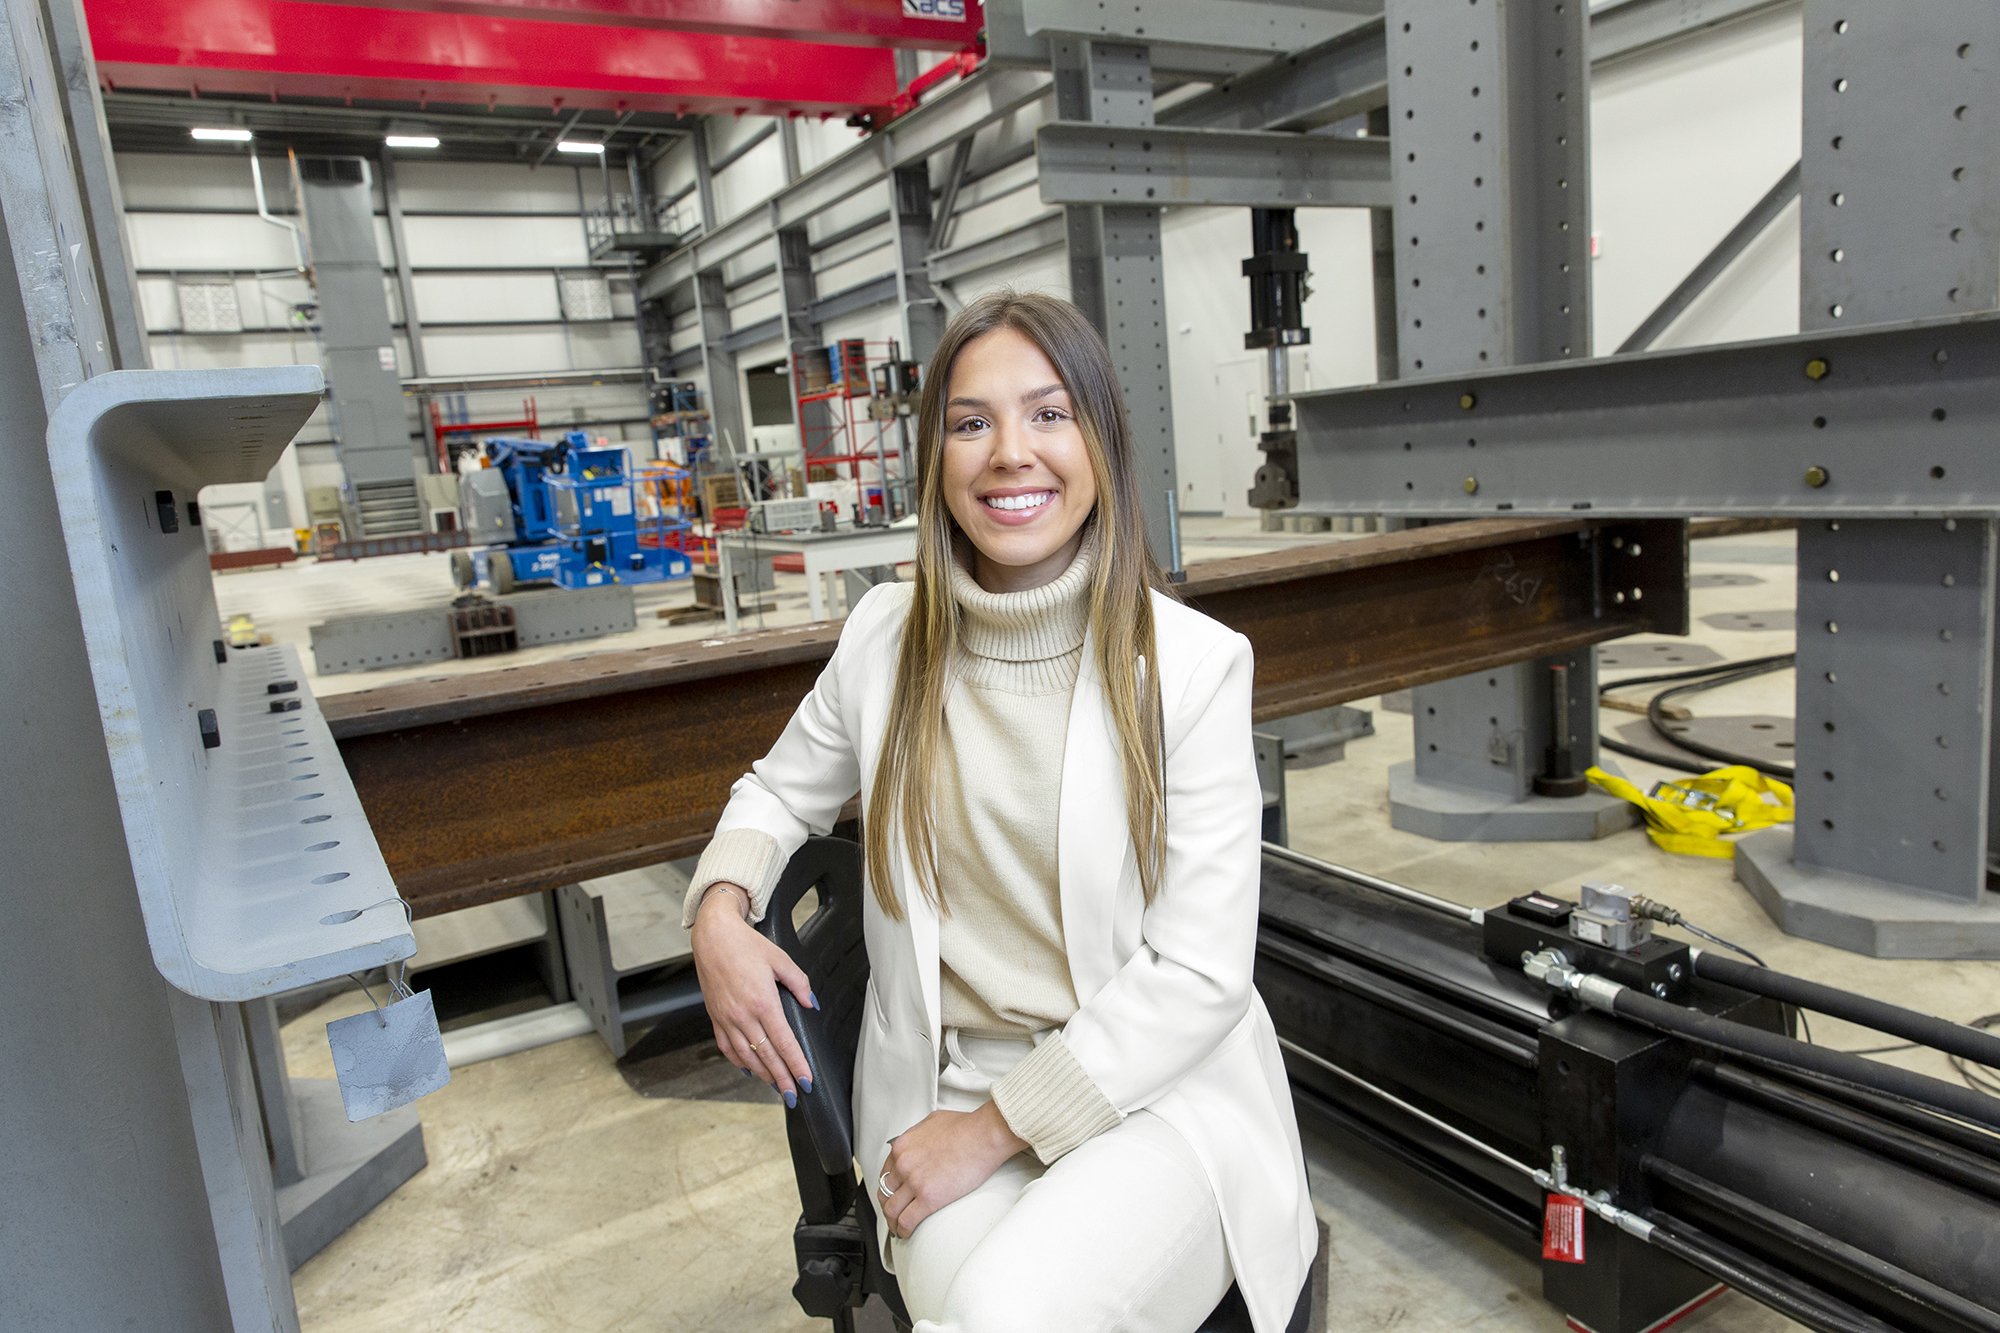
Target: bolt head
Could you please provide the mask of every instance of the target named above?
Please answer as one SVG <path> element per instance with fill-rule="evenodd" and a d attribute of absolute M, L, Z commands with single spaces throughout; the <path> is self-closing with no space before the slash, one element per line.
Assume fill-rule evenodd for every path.
<path fill-rule="evenodd" d="M 1809 360 L 1805 366 L 1805 373 L 1808 379 L 1816 382 L 1825 378 L 1830 372 L 1830 364 L 1826 359 L 1816 357 Z"/>
<path fill-rule="evenodd" d="M 1805 470 L 1804 481 L 1811 488 L 1823 488 L 1830 479 L 1830 475 L 1825 467 L 1814 465 Z"/>
<path fill-rule="evenodd" d="M 1661 982 L 1656 982 L 1651 985 L 1650 989 L 1655 996 L 1662 999 L 1667 999 L 1668 989 L 1665 983 Z"/>
<path fill-rule="evenodd" d="M 1476 494 L 1479 488 L 1479 483 L 1477 478 L 1472 476 L 1467 476 L 1462 484 L 1464 492 L 1469 495 Z"/>
<path fill-rule="evenodd" d="M 1458 401 L 1461 409 L 1469 411 L 1475 409 L 1477 402 L 1477 398 L 1475 394 L 1468 392 L 1461 394 Z"/>

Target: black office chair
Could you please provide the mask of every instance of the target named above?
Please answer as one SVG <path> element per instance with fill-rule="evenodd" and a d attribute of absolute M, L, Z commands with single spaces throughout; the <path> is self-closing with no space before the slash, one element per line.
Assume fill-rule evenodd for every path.
<path fill-rule="evenodd" d="M 804 1313 L 831 1321 L 836 1333 L 855 1333 L 854 1313 L 872 1295 L 881 1298 L 900 1331 L 912 1327 L 894 1278 L 880 1263 L 871 1193 L 857 1182 L 852 1146 L 851 1080 L 869 968 L 862 934 L 862 848 L 845 838 L 810 838 L 786 866 L 760 929 L 791 956 L 810 978 L 821 1009 L 802 1008 L 788 992 L 779 991 L 784 1012 L 814 1074 L 814 1091 L 786 1113 L 787 1135 L 803 1212 L 794 1234 L 799 1276 L 792 1291 Z M 1234 1285 L 1201 1325 L 1197 1333 L 1253 1333 L 1248 1311 Z M 1288 1326 L 1288 1333 L 1307 1333 L 1312 1282 L 1307 1282 Z M 793 913 L 810 891 L 818 898 L 813 915 L 795 930 Z"/>

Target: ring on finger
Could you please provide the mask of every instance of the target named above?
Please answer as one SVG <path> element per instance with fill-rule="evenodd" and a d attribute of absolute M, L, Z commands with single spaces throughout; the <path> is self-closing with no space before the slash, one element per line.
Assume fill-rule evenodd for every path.
<path fill-rule="evenodd" d="M 764 1045 L 769 1044 L 769 1038 L 767 1037 L 751 1044 L 750 1048 L 754 1051 Z"/>
<path fill-rule="evenodd" d="M 892 1197 L 896 1189 L 889 1184 L 886 1166 L 878 1177 L 878 1188 L 882 1197 L 886 1199 Z"/>

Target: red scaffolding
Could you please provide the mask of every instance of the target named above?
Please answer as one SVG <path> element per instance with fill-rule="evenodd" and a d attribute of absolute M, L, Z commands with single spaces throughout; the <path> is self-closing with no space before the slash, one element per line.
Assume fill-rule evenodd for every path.
<path fill-rule="evenodd" d="M 806 482 L 836 480 L 853 482 L 853 517 L 869 513 L 871 490 L 885 517 L 894 517 L 892 493 L 903 480 L 900 419 L 893 411 L 875 412 L 870 367 L 900 361 L 899 345 L 895 340 L 875 341 L 847 338 L 827 348 L 806 349 L 793 354 L 792 380 Z M 874 479 L 867 478 L 864 464 L 875 464 Z"/>

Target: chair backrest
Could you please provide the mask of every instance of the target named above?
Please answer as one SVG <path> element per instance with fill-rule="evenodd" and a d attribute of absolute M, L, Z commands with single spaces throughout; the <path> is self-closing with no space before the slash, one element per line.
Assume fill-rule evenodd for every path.
<path fill-rule="evenodd" d="M 789 992 L 780 990 L 782 1008 L 813 1072 L 814 1088 L 787 1117 L 787 1130 L 808 1222 L 829 1222 L 844 1214 L 853 1201 L 851 1081 L 869 971 L 862 926 L 863 877 L 860 845 L 844 839 L 817 837 L 808 839 L 789 862 L 774 892 L 759 930 L 788 953 L 806 973 L 821 1007 L 816 1010 L 799 1005 Z M 812 915 L 795 926 L 793 916 L 809 893 L 817 898 Z M 816 1187 L 816 1176 L 828 1181 L 824 1194 Z"/>

